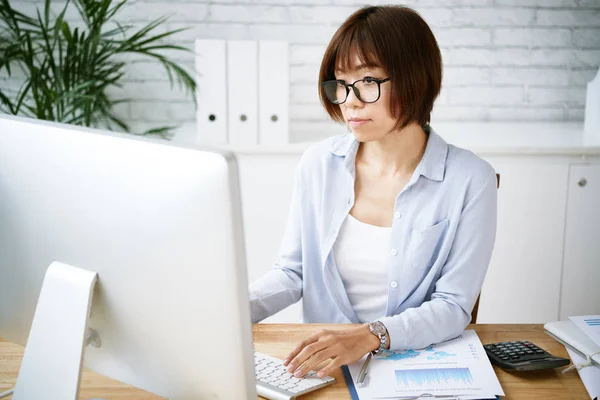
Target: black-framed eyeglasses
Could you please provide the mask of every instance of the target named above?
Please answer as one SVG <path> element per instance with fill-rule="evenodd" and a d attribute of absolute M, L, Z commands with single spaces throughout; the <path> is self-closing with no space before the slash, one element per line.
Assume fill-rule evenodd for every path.
<path fill-rule="evenodd" d="M 380 79 L 370 77 L 366 77 L 349 84 L 342 80 L 331 80 L 322 82 L 321 85 L 328 100 L 334 104 L 342 104 L 345 102 L 350 91 L 351 86 L 357 98 L 364 103 L 374 103 L 380 98 L 380 85 L 390 80 L 390 78 Z"/>

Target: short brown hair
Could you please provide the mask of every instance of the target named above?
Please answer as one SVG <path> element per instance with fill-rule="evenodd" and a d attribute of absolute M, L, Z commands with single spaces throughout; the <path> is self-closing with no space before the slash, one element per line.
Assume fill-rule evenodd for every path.
<path fill-rule="evenodd" d="M 401 129 L 414 121 L 423 126 L 430 122 L 430 117 L 434 102 L 440 92 L 442 79 L 442 63 L 441 54 L 436 40 L 429 26 L 417 12 L 409 7 L 392 5 L 388 6 L 366 6 L 353 13 L 335 33 L 326 50 L 321 65 L 318 82 L 335 79 L 336 67 L 345 72 L 352 67 L 354 54 L 358 55 L 361 62 L 372 67 L 380 67 L 386 70 L 392 86 L 390 109 L 391 115 L 398 119 L 395 129 Z M 344 122 L 340 106 L 329 102 L 321 85 L 319 85 L 319 94 L 321 102 L 332 119 L 338 122 Z"/>

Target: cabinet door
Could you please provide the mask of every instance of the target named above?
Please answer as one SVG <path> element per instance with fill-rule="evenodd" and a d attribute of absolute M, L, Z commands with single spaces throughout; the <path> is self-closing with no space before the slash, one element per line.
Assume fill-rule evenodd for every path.
<path fill-rule="evenodd" d="M 558 318 L 562 253 L 568 172 L 568 163 L 564 161 L 558 162 L 547 162 L 540 158 L 535 157 L 531 159 L 514 157 L 507 159 L 487 159 L 501 176 L 498 194 L 497 235 L 493 254 L 482 290 L 477 323 L 544 323 Z"/>
<path fill-rule="evenodd" d="M 600 314 L 600 169 L 600 163 L 590 165 L 572 165 L 570 169 L 568 187 L 568 196 L 563 269 L 560 314 L 561 319 L 574 315 Z"/>

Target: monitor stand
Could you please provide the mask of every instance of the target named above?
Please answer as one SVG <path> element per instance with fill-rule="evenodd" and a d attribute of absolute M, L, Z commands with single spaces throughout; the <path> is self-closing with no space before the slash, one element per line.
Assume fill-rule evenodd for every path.
<path fill-rule="evenodd" d="M 97 273 L 54 261 L 48 268 L 45 275 L 13 395 L 12 400 L 43 399 L 48 400 L 77 399 L 82 368 L 84 348 L 88 343 L 100 345 L 99 338 L 95 332 L 88 329 L 87 324 L 91 306 L 94 286 L 97 279 Z"/>

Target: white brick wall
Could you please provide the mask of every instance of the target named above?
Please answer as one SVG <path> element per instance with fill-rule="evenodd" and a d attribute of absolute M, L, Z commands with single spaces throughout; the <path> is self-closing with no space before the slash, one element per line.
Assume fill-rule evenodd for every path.
<path fill-rule="evenodd" d="M 431 26 L 442 49 L 444 68 L 443 90 L 434 108 L 433 121 L 461 120 L 496 121 L 557 121 L 582 120 L 585 103 L 585 86 L 600 66 L 600 0 L 410 0 L 402 3 L 416 8 Z M 120 20 L 137 26 L 163 15 L 172 15 L 165 29 L 191 28 L 170 41 L 192 49 L 195 38 L 258 39 L 282 39 L 290 42 L 290 128 L 292 141 L 315 140 L 340 131 L 327 117 L 318 102 L 317 89 L 318 68 L 326 45 L 339 24 L 364 2 L 352 0 L 180 0 L 172 1 L 130 0 L 130 5 L 122 12 Z M 135 99 L 134 103 L 119 108 L 119 114 L 136 129 L 166 124 L 182 123 L 188 131 L 187 141 L 192 137 L 195 114 L 192 102 L 177 88 L 170 90 L 167 76 L 160 66 L 137 57 L 130 57 L 124 88 L 112 91 L 115 95 Z M 193 55 L 174 53 L 174 57 L 182 62 L 191 71 L 194 63 Z M 12 0 L 13 4 L 27 11 L 34 9 L 36 0 Z M 14 88 L 14 83 L 4 80 L 0 83 Z M 372 1 L 371 5 L 390 1 Z"/>

